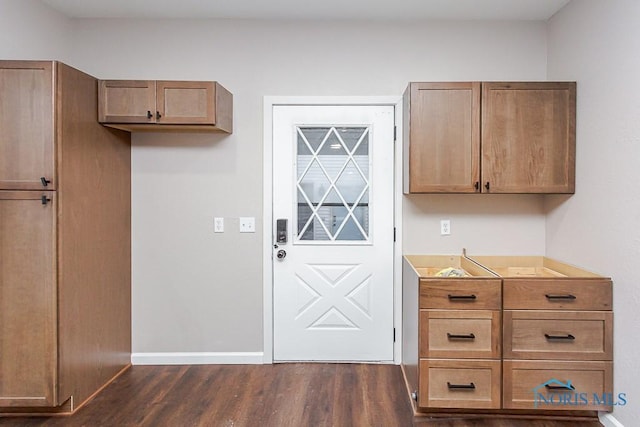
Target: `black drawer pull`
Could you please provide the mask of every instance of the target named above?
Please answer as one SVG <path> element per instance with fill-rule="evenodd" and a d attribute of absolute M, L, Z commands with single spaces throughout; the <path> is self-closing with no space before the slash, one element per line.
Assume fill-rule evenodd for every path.
<path fill-rule="evenodd" d="M 51 184 L 51 181 L 46 179 L 45 177 L 42 177 L 40 178 L 42 186 L 47 187 L 50 182 Z"/>
<path fill-rule="evenodd" d="M 447 384 L 448 389 L 468 390 L 473 390 L 476 388 L 473 382 L 472 382 L 468 384 L 452 384 L 448 381 Z"/>
<path fill-rule="evenodd" d="M 550 335 L 545 333 L 545 338 L 548 340 L 575 340 L 575 336 L 571 335 L 573 334 L 561 335 Z"/>
<path fill-rule="evenodd" d="M 452 340 L 453 339 L 471 339 L 471 340 L 475 339 L 475 335 L 472 333 L 465 335 L 459 334 L 455 334 L 447 333 L 447 335 L 448 339 Z"/>
<path fill-rule="evenodd" d="M 545 297 L 549 300 L 575 300 L 576 298 L 576 296 L 571 294 L 561 295 L 545 294 Z"/>
<path fill-rule="evenodd" d="M 147 117 L 148 119 L 152 119 L 153 117 L 153 115 L 151 111 L 149 109 L 147 112 Z"/>
<path fill-rule="evenodd" d="M 158 111 L 156 111 L 156 118 L 157 120 L 161 119 L 162 116 L 160 112 Z"/>
<path fill-rule="evenodd" d="M 477 299 L 476 295 L 473 294 L 469 295 L 456 295 L 448 294 L 448 299 L 451 300 L 475 300 Z"/>
<path fill-rule="evenodd" d="M 575 387 L 570 383 L 568 383 L 564 385 L 555 385 L 545 384 L 545 388 L 548 390 L 552 391 L 563 390 L 575 390 Z"/>

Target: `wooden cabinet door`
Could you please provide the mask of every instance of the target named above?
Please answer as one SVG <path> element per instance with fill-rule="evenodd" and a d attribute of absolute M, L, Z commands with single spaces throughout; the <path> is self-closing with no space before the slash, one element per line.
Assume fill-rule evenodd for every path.
<path fill-rule="evenodd" d="M 151 81 L 135 80 L 131 81 L 125 80 L 101 80 L 99 83 L 99 94 L 98 119 L 100 123 L 156 123 L 157 112 L 156 105 L 156 81 Z"/>
<path fill-rule="evenodd" d="M 55 192 L 22 191 L 18 192 L 0 191 L 0 407 L 32 406 L 56 406 L 57 333 L 56 274 Z M 42 201 L 41 196 L 46 196 L 46 204 Z"/>
<path fill-rule="evenodd" d="M 408 144 L 408 154 L 405 147 L 405 174 L 405 193 L 469 193 L 478 192 L 480 152 L 480 82 L 452 83 L 411 83 L 405 96 L 405 129 L 409 129 L 409 135 L 405 135 L 405 144 Z"/>
<path fill-rule="evenodd" d="M 156 81 L 157 96 L 158 124 L 216 124 L 215 107 L 215 86 L 213 82 L 173 81 Z"/>
<path fill-rule="evenodd" d="M 482 179 L 483 191 L 495 193 L 575 193 L 575 115 L 576 87 L 574 82 L 538 82 L 536 83 L 482 83 Z"/>
<path fill-rule="evenodd" d="M 54 103 L 53 90 L 53 62 L 15 61 L 0 61 L 0 190 L 36 190 L 56 188 L 55 163 Z"/>

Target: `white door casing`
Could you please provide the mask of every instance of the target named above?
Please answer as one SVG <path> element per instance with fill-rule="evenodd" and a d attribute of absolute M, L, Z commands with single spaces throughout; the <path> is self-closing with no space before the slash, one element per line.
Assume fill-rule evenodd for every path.
<path fill-rule="evenodd" d="M 288 219 L 287 242 L 273 249 L 273 357 L 275 361 L 392 361 L 394 357 L 393 335 L 394 305 L 393 269 L 394 161 L 394 107 L 369 105 L 278 105 L 273 107 L 273 235 L 275 241 L 277 219 Z M 287 253 L 281 260 L 275 256 L 281 250 Z"/>

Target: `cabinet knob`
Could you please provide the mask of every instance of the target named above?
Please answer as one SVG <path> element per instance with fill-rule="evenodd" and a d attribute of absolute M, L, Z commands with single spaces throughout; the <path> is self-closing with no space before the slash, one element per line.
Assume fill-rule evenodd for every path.
<path fill-rule="evenodd" d="M 485 185 L 486 190 L 489 190 L 490 188 L 490 183 L 487 181 Z"/>
<path fill-rule="evenodd" d="M 159 119 L 163 116 L 158 112 L 160 111 L 156 111 L 156 119 L 160 120 Z"/>
<path fill-rule="evenodd" d="M 153 118 L 153 115 L 151 111 L 149 109 L 147 112 L 147 118 L 149 119 Z"/>

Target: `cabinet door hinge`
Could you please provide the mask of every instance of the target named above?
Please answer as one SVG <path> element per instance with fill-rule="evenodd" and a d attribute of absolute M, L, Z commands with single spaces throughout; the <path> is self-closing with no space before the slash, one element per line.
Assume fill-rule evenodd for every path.
<path fill-rule="evenodd" d="M 393 328 L 393 342 L 396 342 L 396 328 Z"/>

